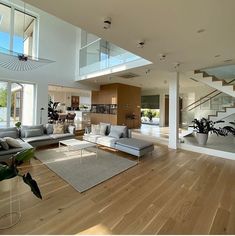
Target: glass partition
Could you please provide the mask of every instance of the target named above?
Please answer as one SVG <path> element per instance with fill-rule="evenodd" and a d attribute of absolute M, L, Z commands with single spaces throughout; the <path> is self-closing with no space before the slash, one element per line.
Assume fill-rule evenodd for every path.
<path fill-rule="evenodd" d="M 113 44 L 102 39 L 99 39 L 85 46 L 80 49 L 80 75 L 84 75 L 90 73 L 96 72 L 101 70 L 108 69 L 108 68 L 120 65 L 140 59 L 142 58 L 121 48 Z"/>

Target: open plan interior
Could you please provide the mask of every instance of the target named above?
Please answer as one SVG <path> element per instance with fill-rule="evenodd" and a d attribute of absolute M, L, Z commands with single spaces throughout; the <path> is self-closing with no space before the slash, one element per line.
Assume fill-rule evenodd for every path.
<path fill-rule="evenodd" d="M 76 234 L 103 235 L 151 235 L 162 234 L 179 235 L 235 234 L 235 59 L 234 0 L 149 0 L 143 1 L 129 0 L 0 0 L 0 234 L 5 235 L 58 235 Z"/>

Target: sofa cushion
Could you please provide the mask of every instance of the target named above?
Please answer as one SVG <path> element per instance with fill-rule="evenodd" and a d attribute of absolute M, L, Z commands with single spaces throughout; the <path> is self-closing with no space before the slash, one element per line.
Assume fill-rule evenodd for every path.
<path fill-rule="evenodd" d="M 42 134 L 41 129 L 29 129 L 24 131 L 25 135 L 25 138 L 34 137 L 43 135 Z"/>
<path fill-rule="evenodd" d="M 5 137 L 4 140 L 6 140 L 7 144 L 10 146 L 8 147 L 17 148 L 21 148 L 22 147 L 20 142 L 16 139 L 9 137 Z"/>
<path fill-rule="evenodd" d="M 24 141 L 30 143 L 35 142 L 48 140 L 52 140 L 53 138 L 47 135 L 42 135 L 40 136 L 31 137 L 27 138 L 23 138 Z"/>
<path fill-rule="evenodd" d="M 8 150 L 9 148 L 9 146 L 6 140 L 2 138 L 0 138 L 0 144 L 3 150 Z"/>
<path fill-rule="evenodd" d="M 41 131 L 41 135 L 45 134 L 44 133 L 44 130 L 43 125 L 28 126 L 24 126 L 24 124 L 21 128 L 21 138 L 25 138 L 25 130 L 40 129 Z"/>
<path fill-rule="evenodd" d="M 100 122 L 100 125 L 106 125 L 107 129 L 106 127 L 106 134 L 104 135 L 108 135 L 110 133 L 111 125 L 110 123 L 106 123 Z"/>
<path fill-rule="evenodd" d="M 132 138 L 122 138 L 118 140 L 117 140 L 116 144 L 119 145 L 123 146 L 127 148 L 138 150 L 141 150 L 148 147 L 153 146 L 153 143 L 143 140 Z"/>
<path fill-rule="evenodd" d="M 46 124 L 45 128 L 46 130 L 46 134 L 51 135 L 49 134 L 53 134 L 53 124 Z"/>
<path fill-rule="evenodd" d="M 17 128 L 15 127 L 12 127 L 8 128 L 1 128 L 0 131 L 0 138 L 7 137 L 18 138 L 19 136 L 19 132 Z"/>
<path fill-rule="evenodd" d="M 108 136 L 102 136 L 98 138 L 97 139 L 97 144 L 98 144 L 109 147 L 115 148 L 115 144 L 118 139 L 114 137 Z"/>
<path fill-rule="evenodd" d="M 109 135 L 109 136 L 117 138 L 126 137 L 127 133 L 127 128 L 126 126 L 112 125 L 111 124 L 111 129 Z"/>
<path fill-rule="evenodd" d="M 63 124 L 54 124 L 53 127 L 53 134 L 64 134 L 64 128 L 65 128 Z"/>
<path fill-rule="evenodd" d="M 83 139 L 84 140 L 95 143 L 97 143 L 97 139 L 103 136 L 99 135 L 87 134 L 84 134 Z"/>
<path fill-rule="evenodd" d="M 121 138 L 121 137 L 123 134 L 123 132 L 119 130 L 111 129 L 111 130 L 108 136 L 111 137 L 113 137 L 117 139 Z"/>
<path fill-rule="evenodd" d="M 92 124 L 91 127 L 91 133 L 94 135 L 100 135 L 100 125 L 96 125 Z"/>
<path fill-rule="evenodd" d="M 2 160 L 1 156 L 2 158 L 2 156 L 11 155 L 11 154 L 13 155 L 18 152 L 28 149 L 32 148 L 33 147 L 29 144 L 25 142 L 20 141 L 22 140 L 17 139 L 21 145 L 21 147 L 19 148 L 11 148 L 7 150 L 1 150 L 0 153 L 0 160 Z"/>
<path fill-rule="evenodd" d="M 70 133 L 66 133 L 62 134 L 53 134 L 49 135 L 51 138 L 56 139 L 61 139 L 69 137 L 73 137 L 74 135 Z"/>
<path fill-rule="evenodd" d="M 100 135 L 101 135 L 105 136 L 107 133 L 107 124 L 100 124 Z"/>

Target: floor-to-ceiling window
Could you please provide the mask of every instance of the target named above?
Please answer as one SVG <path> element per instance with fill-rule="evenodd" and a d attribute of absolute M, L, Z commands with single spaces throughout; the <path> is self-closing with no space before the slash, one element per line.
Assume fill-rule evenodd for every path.
<path fill-rule="evenodd" d="M 35 90 L 35 86 L 32 84 L 13 82 L 8 82 L 0 81 L 0 127 L 9 127 L 14 126 L 16 122 L 20 121 L 23 125 L 30 125 L 34 124 L 34 117 L 35 111 L 34 102 Z"/>
<path fill-rule="evenodd" d="M 32 56 L 36 56 L 36 50 L 37 18 L 31 14 L 27 10 L 24 6 L 15 7 L 15 5 L 10 6 L 5 4 L 0 1 L 0 44 L 1 50 L 11 50 L 17 53 L 23 53 Z"/>

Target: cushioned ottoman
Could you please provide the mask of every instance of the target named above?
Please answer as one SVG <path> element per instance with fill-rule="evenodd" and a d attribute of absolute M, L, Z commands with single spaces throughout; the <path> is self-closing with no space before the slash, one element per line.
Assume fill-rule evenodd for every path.
<path fill-rule="evenodd" d="M 154 146 L 153 143 L 146 141 L 138 139 L 132 138 L 121 138 L 116 142 L 116 146 L 115 147 L 117 150 L 125 152 L 135 156 L 140 157 L 144 155 L 149 152 L 151 152 L 154 150 Z"/>

